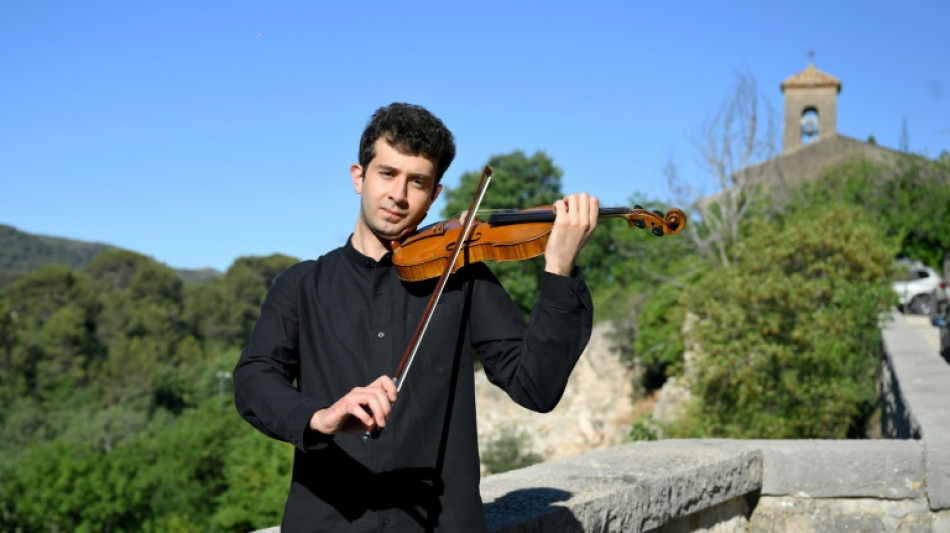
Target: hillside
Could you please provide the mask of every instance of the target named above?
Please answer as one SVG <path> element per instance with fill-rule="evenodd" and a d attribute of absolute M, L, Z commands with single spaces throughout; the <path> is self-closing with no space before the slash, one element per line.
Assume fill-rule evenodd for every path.
<path fill-rule="evenodd" d="M 107 244 L 75 240 L 57 237 L 26 233 L 10 225 L 0 224 L 0 288 L 45 265 L 58 264 L 74 268 L 83 268 L 98 254 L 103 251 L 118 248 Z M 203 284 L 220 274 L 212 269 L 190 270 L 186 269 L 175 269 L 186 283 Z"/>

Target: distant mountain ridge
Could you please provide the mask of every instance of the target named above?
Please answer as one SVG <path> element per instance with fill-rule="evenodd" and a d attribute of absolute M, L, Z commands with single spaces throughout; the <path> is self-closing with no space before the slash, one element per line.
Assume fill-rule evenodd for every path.
<path fill-rule="evenodd" d="M 0 224 L 0 288 L 7 285 L 43 266 L 57 264 L 81 270 L 97 255 L 103 251 L 119 249 L 118 247 L 102 243 L 76 240 L 58 237 L 34 234 L 21 231 L 10 225 Z M 208 282 L 221 273 L 213 269 L 179 269 L 172 267 L 186 283 L 201 284 Z"/>

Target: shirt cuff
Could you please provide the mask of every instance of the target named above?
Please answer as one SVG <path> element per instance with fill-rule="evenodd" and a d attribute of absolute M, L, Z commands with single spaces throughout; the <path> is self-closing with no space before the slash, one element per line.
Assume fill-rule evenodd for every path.
<path fill-rule="evenodd" d="M 324 434 L 316 431 L 310 428 L 310 421 L 313 415 L 317 410 L 328 407 L 308 398 L 299 404 L 288 416 L 288 428 L 299 428 L 292 431 L 290 442 L 297 448 L 304 452 L 316 450 L 325 446 L 333 439 L 333 435 Z"/>
<path fill-rule="evenodd" d="M 591 308 L 591 301 L 589 291 L 580 269 L 576 265 L 569 276 L 562 276 L 544 271 L 541 278 L 540 293 L 541 298 L 550 301 L 559 307 L 568 308 Z"/>

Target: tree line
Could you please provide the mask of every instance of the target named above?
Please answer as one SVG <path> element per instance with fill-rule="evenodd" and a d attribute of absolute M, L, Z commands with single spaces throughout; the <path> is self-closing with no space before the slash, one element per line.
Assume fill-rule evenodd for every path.
<path fill-rule="evenodd" d="M 271 280 L 298 259 L 281 255 L 240 258 L 221 276 L 202 286 L 185 284 L 173 270 L 133 251 L 105 250 L 84 267 L 44 266 L 0 291 L 0 531 L 244 531 L 278 524 L 289 479 L 292 448 L 264 437 L 241 421 L 233 408 L 229 373 L 250 333 Z M 904 253 L 936 266 L 950 248 L 950 170 L 946 164 L 910 157 L 893 166 L 858 162 L 833 169 L 820 179 L 786 193 L 780 210 L 767 194 L 753 197 L 733 239 L 724 244 L 729 264 L 704 254 L 702 245 L 684 235 L 660 238 L 619 221 L 604 220 L 579 260 L 595 298 L 598 319 L 618 322 L 624 359 L 647 368 L 639 387 L 651 391 L 673 374 L 691 380 L 694 399 L 681 423 L 662 428 L 665 435 L 705 437 L 861 438 L 875 410 L 875 379 L 879 364 L 879 316 L 895 302 L 890 290 L 892 259 Z M 521 208 L 550 203 L 561 196 L 561 171 L 547 154 L 515 152 L 491 158 L 496 183 L 484 203 L 496 208 Z M 536 298 L 541 259 L 491 266 L 526 313 Z M 465 208 L 479 172 L 467 172 L 456 189 L 446 190 L 446 219 Z M 633 197 L 632 203 L 663 211 L 668 207 L 653 198 Z M 685 365 L 684 351 L 699 345 L 701 355 L 693 365 Z M 710 230 L 702 219 L 691 218 L 703 240 Z"/>

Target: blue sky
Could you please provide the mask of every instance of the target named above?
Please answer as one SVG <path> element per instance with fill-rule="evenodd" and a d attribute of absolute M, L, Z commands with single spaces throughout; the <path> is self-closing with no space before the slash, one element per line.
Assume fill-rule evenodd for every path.
<path fill-rule="evenodd" d="M 881 145 L 898 148 L 905 123 L 910 151 L 935 157 L 950 146 L 950 2 L 802 1 L 793 4 L 768 2 L 678 2 L 532 1 L 428 2 L 94 1 L 9 1 L 0 4 L 0 221 L 27 232 L 103 242 L 138 251 L 173 267 L 226 269 L 237 256 L 280 253 L 312 259 L 342 243 L 354 227 L 358 200 L 349 181 L 348 166 L 355 161 L 359 136 L 373 109 L 394 101 L 418 102 L 440 116 L 455 133 L 459 152 L 443 183 L 454 187 L 462 173 L 480 169 L 493 154 L 545 150 L 564 171 L 563 191 L 597 194 L 604 205 L 624 205 L 635 194 L 663 200 L 670 198 L 662 169 L 671 159 L 699 187 L 707 179 L 695 164 L 697 132 L 730 93 L 739 72 L 755 77 L 765 98 L 781 113 L 780 81 L 806 68 L 812 50 L 816 67 L 841 79 L 837 131 L 862 140 L 873 134 Z"/>

